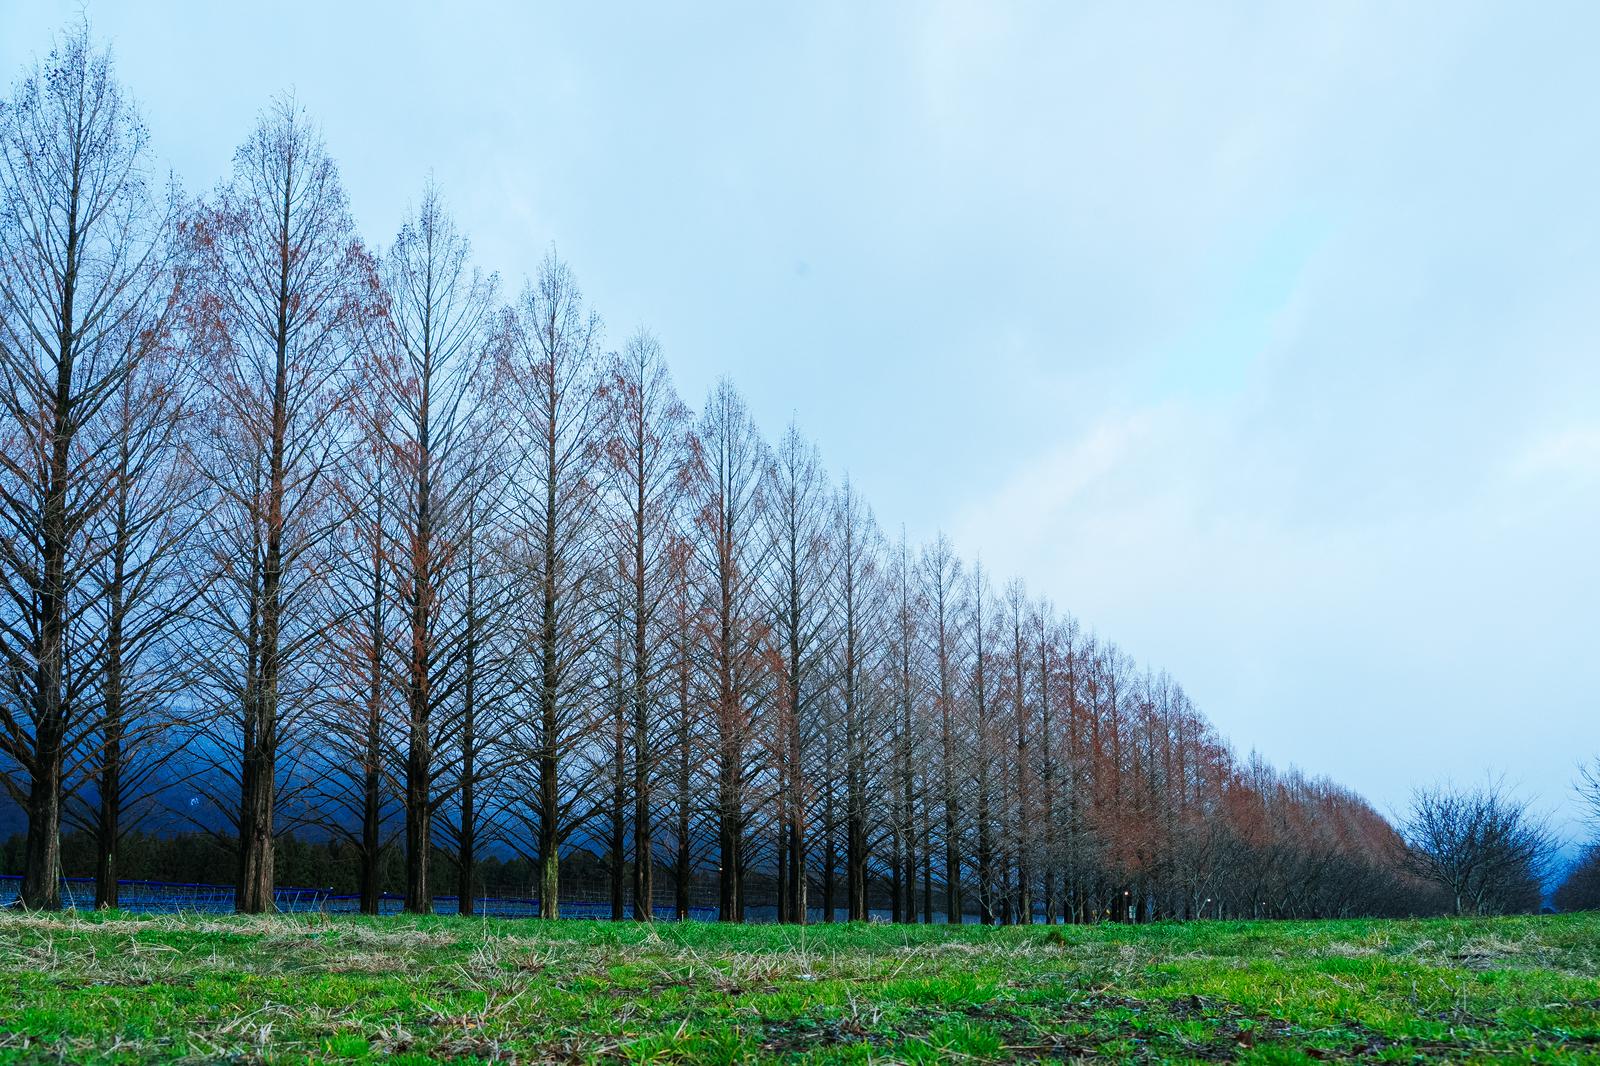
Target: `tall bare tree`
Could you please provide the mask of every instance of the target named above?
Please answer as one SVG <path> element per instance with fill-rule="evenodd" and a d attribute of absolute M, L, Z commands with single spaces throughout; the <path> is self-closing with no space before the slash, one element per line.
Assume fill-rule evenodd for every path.
<path fill-rule="evenodd" d="M 1061 859 L 1061 827 L 1058 821 L 1057 785 L 1059 776 L 1056 758 L 1059 714 L 1055 698 L 1058 688 L 1058 644 L 1060 634 L 1053 610 L 1047 601 L 1041 600 L 1035 605 L 1031 620 L 1034 643 L 1038 699 L 1039 814 L 1041 823 L 1035 836 L 1041 868 L 1041 887 L 1045 923 L 1054 924 L 1060 912 L 1056 877 Z"/>
<path fill-rule="evenodd" d="M 715 766 L 719 853 L 719 918 L 742 922 L 745 912 L 744 877 L 748 860 L 746 832 L 751 814 L 749 785 L 759 768 L 752 763 L 757 715 L 768 680 L 766 657 L 770 628 L 760 602 L 761 583 L 770 554 L 770 542 L 759 533 L 765 502 L 761 478 L 767 462 L 766 449 L 742 399 L 726 379 L 712 389 L 693 439 L 692 501 L 695 553 L 706 576 L 705 665 L 715 739 L 712 757 Z"/>
<path fill-rule="evenodd" d="M 394 842 L 391 825 L 397 804 L 392 767 L 399 714 L 395 707 L 392 650 L 401 640 L 397 627 L 393 568 L 390 564 L 390 513 L 401 490 L 382 426 L 390 412 L 371 383 L 372 367 L 367 366 L 366 379 L 354 392 L 355 446 L 347 451 L 333 484 L 343 498 L 334 510 L 347 516 L 334 535 L 329 549 L 334 558 L 327 599 L 330 622 L 326 630 L 330 676 L 315 725 L 323 738 L 307 771 L 314 778 L 309 795 L 322 830 L 350 841 L 357 851 L 359 906 L 363 914 L 379 914 L 384 860 Z"/>
<path fill-rule="evenodd" d="M 486 458 L 471 430 L 475 401 L 492 375 L 486 362 L 495 278 L 485 278 L 470 264 L 470 247 L 446 212 L 437 188 L 430 183 L 414 216 L 407 220 L 380 265 L 384 313 L 372 319 L 374 374 L 387 415 L 379 424 L 404 486 L 405 499 L 394 508 L 392 559 L 406 632 L 401 675 L 407 710 L 405 767 L 406 855 L 405 909 L 412 913 L 432 913 L 429 873 L 433 813 L 444 797 L 437 792 L 440 710 L 459 701 L 467 634 L 460 611 L 444 602 L 459 591 L 469 493 Z"/>
<path fill-rule="evenodd" d="M 646 921 L 653 917 L 655 836 L 654 782 L 662 766 L 658 738 L 672 659 L 662 649 L 668 620 L 670 543 L 674 535 L 683 473 L 688 412 L 675 393 L 657 339 L 641 329 L 611 361 L 603 384 L 606 407 L 605 457 L 609 468 L 608 521 L 609 548 L 619 593 L 616 602 L 627 643 L 624 681 L 631 746 L 633 817 L 633 916 Z"/>
<path fill-rule="evenodd" d="M 233 175 L 201 217 L 197 230 L 212 361 L 207 373 L 210 432 L 207 468 L 214 496 L 207 538 L 219 579 L 205 595 L 218 636 L 205 662 L 223 712 L 219 719 L 239 748 L 237 769 L 239 854 L 236 906 L 241 913 L 265 912 L 273 906 L 273 838 L 277 828 L 280 752 L 287 715 L 306 714 L 315 696 L 312 656 L 320 652 L 325 620 L 313 610 L 330 569 L 323 550 L 339 518 L 332 481 L 347 443 L 343 418 L 355 335 L 376 294 L 370 266 L 355 236 L 336 168 L 305 111 L 286 96 L 269 107 L 235 157 Z"/>
<path fill-rule="evenodd" d="M 88 540 L 89 525 L 109 504 L 107 468 L 114 465 L 118 435 L 87 432 L 121 394 L 122 384 L 163 337 L 173 290 L 170 256 L 176 196 L 152 192 L 146 129 L 115 78 L 107 54 L 93 48 L 86 25 L 67 33 L 48 57 L 24 76 L 0 111 L 0 427 L 0 663 L 7 695 L 0 703 L 0 754 L 16 766 L 2 780 L 28 813 L 21 901 L 31 907 L 58 909 L 64 771 L 74 739 L 98 698 L 99 673 L 74 651 L 97 639 L 73 626 L 105 544 Z"/>
<path fill-rule="evenodd" d="M 918 829 L 917 814 L 922 798 L 921 762 L 923 717 L 918 711 L 921 695 L 921 658 L 922 638 L 917 628 L 920 614 L 915 568 L 903 528 L 891 557 L 892 618 L 888 642 L 891 661 L 895 729 L 893 740 L 893 832 L 900 862 L 893 910 L 895 919 L 914 923 L 917 918 Z"/>
<path fill-rule="evenodd" d="M 876 671 L 881 665 L 884 615 L 881 583 L 881 535 L 871 512 L 847 478 L 834 497 L 832 511 L 832 552 L 835 562 L 832 588 L 838 628 L 836 639 L 837 683 L 843 728 L 845 792 L 847 915 L 851 921 L 865 921 L 868 915 L 869 807 L 876 755 L 881 743 L 881 732 L 871 728 L 880 706 Z"/>
<path fill-rule="evenodd" d="M 812 787 L 808 777 L 810 741 L 819 728 L 817 718 L 821 701 L 831 681 L 827 628 L 832 614 L 828 597 L 833 559 L 828 550 L 829 490 L 818 450 L 792 424 L 775 449 L 767 472 L 765 521 L 772 559 L 767 571 L 767 611 L 774 622 L 773 643 L 778 669 L 774 713 L 779 835 L 778 856 L 778 920 L 803 924 L 806 918 L 807 835 Z"/>
<path fill-rule="evenodd" d="M 1012 734 L 1015 745 L 1007 762 L 1009 780 L 1014 783 L 1011 793 L 1012 804 L 1007 814 L 1012 855 L 1008 862 L 1015 871 L 1017 880 L 1016 920 L 1022 924 L 1031 924 L 1033 911 L 1032 880 L 1034 872 L 1033 777 L 1035 771 L 1031 743 L 1034 733 L 1028 683 L 1033 659 L 1029 639 L 1032 635 L 1030 608 L 1023 583 L 1013 580 L 1006 587 L 1003 624 L 1008 631 L 1008 672 Z"/>
<path fill-rule="evenodd" d="M 598 508 L 602 487 L 595 455 L 601 423 L 599 317 L 587 309 L 571 269 L 551 252 L 521 297 L 501 368 L 515 417 L 514 446 L 524 464 L 517 473 L 516 520 L 521 536 L 518 552 L 531 607 L 526 660 L 533 709 L 521 739 L 536 778 L 529 813 L 536 826 L 542 917 L 559 917 L 560 850 L 572 828 L 570 816 L 579 798 L 564 777 L 566 757 L 586 739 L 598 696 L 587 668 L 601 631 L 595 607 L 602 577 Z"/>
<path fill-rule="evenodd" d="M 996 861 L 995 733 L 997 728 L 990 715 L 991 682 L 990 661 L 991 616 L 986 609 L 989 604 L 989 585 L 979 560 L 972 566 L 966 606 L 970 613 L 968 620 L 972 643 L 971 670 L 969 682 L 972 746 L 968 756 L 973 770 L 976 834 L 976 869 L 981 921 L 992 924 L 998 916 L 996 904 L 1003 893 L 999 890 L 999 865 Z"/>
<path fill-rule="evenodd" d="M 475 872 L 480 848 L 493 839 L 506 811 L 516 800 L 507 769 L 517 752 L 504 738 L 511 732 L 516 695 L 515 674 L 516 627 L 512 619 L 519 606 L 515 567 L 509 565 L 503 508 L 505 481 L 496 457 L 503 454 L 504 427 L 495 421 L 479 426 L 478 446 L 492 461 L 479 471 L 468 493 L 454 610 L 458 611 L 461 640 L 459 694 L 443 731 L 450 752 L 448 766 L 453 776 L 453 811 L 440 824 L 443 844 L 451 849 L 457 873 L 457 910 L 464 915 L 474 913 Z"/>
<path fill-rule="evenodd" d="M 955 614 L 962 566 L 947 538 L 942 534 L 922 554 L 922 570 L 929 617 L 926 635 L 933 663 L 935 712 L 939 741 L 938 766 L 943 829 L 946 923 L 959 924 L 962 919 L 962 897 L 961 888 L 963 819 L 961 805 L 963 777 L 959 715 L 956 686 L 958 628 Z"/>
<path fill-rule="evenodd" d="M 699 801 L 697 789 L 706 763 L 704 673 L 701 667 L 702 633 L 707 629 L 706 602 L 700 584 L 701 575 L 691 543 L 681 532 L 670 538 L 665 550 L 667 580 L 665 637 L 662 648 L 668 659 L 666 670 L 668 724 L 663 740 L 663 760 L 667 767 L 672 823 L 673 907 L 677 920 L 686 920 L 690 913 L 692 877 L 698 853 L 696 835 L 707 806 Z"/>
<path fill-rule="evenodd" d="M 187 442 L 196 380 L 180 350 L 164 343 L 126 375 L 95 431 L 113 440 L 108 501 L 90 532 L 90 542 L 101 545 L 94 581 L 96 593 L 83 608 L 87 625 L 100 635 L 93 645 L 101 679 L 98 706 L 84 754 L 85 773 L 93 777 L 94 803 L 82 805 L 83 820 L 97 839 L 96 907 L 118 906 L 118 845 L 134 823 L 126 816 L 175 783 L 174 763 L 193 727 L 183 695 L 180 645 L 194 586 L 186 577 L 199 513 L 194 505 L 197 483 Z M 126 340 L 129 347 L 148 343 L 147 325 Z"/>

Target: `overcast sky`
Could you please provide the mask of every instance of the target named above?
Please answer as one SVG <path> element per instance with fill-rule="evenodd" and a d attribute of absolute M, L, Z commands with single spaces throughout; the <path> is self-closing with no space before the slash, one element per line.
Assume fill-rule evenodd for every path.
<path fill-rule="evenodd" d="M 1170 670 L 1237 747 L 1347 783 L 1393 812 L 1418 782 L 1502 772 L 1576 831 L 1570 785 L 1578 758 L 1600 751 L 1600 117 L 1600 4 L 1175 4 L 828 3 L 688 5 L 250 4 L 0 0 L 0 66 L 10 79 L 84 9 L 143 109 L 157 151 L 195 195 L 213 188 L 263 105 L 289 88 L 321 124 L 367 240 L 384 245 L 432 172 L 485 265 L 515 288 L 554 242 L 620 342 L 639 324 L 655 330 L 692 405 L 725 373 L 741 387 L 770 437 L 794 419 L 874 502 L 882 524 L 922 539 L 943 528 L 1001 580 L 1015 574 L 1143 662 Z"/>

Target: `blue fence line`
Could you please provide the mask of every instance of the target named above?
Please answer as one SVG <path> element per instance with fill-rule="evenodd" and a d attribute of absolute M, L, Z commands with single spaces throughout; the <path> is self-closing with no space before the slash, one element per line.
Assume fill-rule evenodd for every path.
<path fill-rule="evenodd" d="M 222 914 L 234 911 L 234 885 L 136 880 L 119 880 L 119 909 L 133 913 L 154 914 L 200 913 Z M 274 891 L 275 909 L 282 913 L 319 913 L 356 914 L 361 906 L 359 894 L 336 894 L 330 889 L 281 886 Z M 502 918 L 538 918 L 540 898 L 486 896 L 474 898 L 475 916 Z M 62 878 L 63 905 L 87 910 L 93 907 L 96 881 L 90 877 Z M 577 919 L 611 919 L 612 912 L 609 900 L 561 900 L 561 917 Z M 21 875 L 0 875 L 0 907 L 14 904 L 20 895 Z M 758 905 L 746 908 L 746 921 L 758 924 L 776 922 L 776 906 Z M 379 914 L 400 914 L 403 909 L 403 896 L 385 893 L 379 899 Z M 458 912 L 458 897 L 454 895 L 434 896 L 434 913 L 451 916 Z M 689 920 L 716 921 L 719 913 L 715 906 L 691 906 L 688 913 Z M 657 904 L 653 909 L 656 920 L 671 921 L 677 917 L 674 906 Z M 871 909 L 868 919 L 888 922 L 891 914 L 887 910 Z M 822 922 L 824 915 L 822 909 L 809 908 L 807 921 Z M 624 917 L 633 917 L 632 903 L 624 904 Z M 844 921 L 846 914 L 841 908 L 835 912 L 835 920 Z M 977 922 L 976 915 L 963 915 L 963 922 Z M 935 913 L 935 922 L 943 923 L 943 913 Z"/>
<path fill-rule="evenodd" d="M 519 918 L 535 918 L 539 916 L 540 902 L 539 897 L 502 897 L 485 896 L 473 898 L 475 916 Z M 561 900 L 560 913 L 563 918 L 608 919 L 613 916 L 610 901 L 591 901 Z M 324 909 L 331 913 L 355 913 L 359 911 L 360 895 L 329 896 Z M 458 895 L 440 895 L 433 898 L 435 914 L 458 914 Z M 384 894 L 379 901 L 379 914 L 397 914 L 403 911 L 403 896 Z M 717 919 L 717 909 L 713 907 L 689 907 L 689 919 L 713 921 Z M 671 921 L 677 916 L 674 906 L 657 904 L 653 909 L 654 918 Z M 631 903 L 624 905 L 624 917 L 633 917 L 633 909 Z"/>
<path fill-rule="evenodd" d="M 153 914 L 196 913 L 230 913 L 234 907 L 234 885 L 136 880 L 118 880 L 119 909 L 131 912 Z M 276 910 L 286 913 L 358 913 L 360 905 L 360 895 L 335 894 L 329 889 L 280 886 L 273 891 Z M 540 899 L 484 896 L 473 899 L 477 916 L 533 919 L 539 915 Z M 93 907 L 96 880 L 87 876 L 62 878 L 63 905 L 85 909 Z M 611 918 L 610 902 L 562 900 L 560 907 L 563 918 Z M 21 875 L 0 875 L 0 907 L 15 903 L 20 896 Z M 379 914 L 397 914 L 402 911 L 403 897 L 386 893 L 379 900 Z M 458 910 L 458 896 L 435 896 L 434 913 L 455 914 Z M 693 920 L 717 920 L 716 907 L 690 907 L 688 916 Z M 653 914 L 662 921 L 676 918 L 674 907 L 657 905 Z M 625 915 L 632 917 L 631 904 L 624 907 Z"/>
<path fill-rule="evenodd" d="M 186 911 L 217 913 L 233 910 L 234 886 L 228 885 L 132 880 L 118 880 L 119 905 L 121 909 L 143 913 L 176 913 Z M 277 910 L 291 912 L 320 911 L 332 894 L 329 890 L 283 886 L 274 890 L 274 902 Z M 93 906 L 95 895 L 95 879 L 87 877 L 66 877 L 61 880 L 63 905 L 87 909 Z M 14 903 L 19 897 L 22 878 L 18 875 L 0 875 L 0 906 Z"/>

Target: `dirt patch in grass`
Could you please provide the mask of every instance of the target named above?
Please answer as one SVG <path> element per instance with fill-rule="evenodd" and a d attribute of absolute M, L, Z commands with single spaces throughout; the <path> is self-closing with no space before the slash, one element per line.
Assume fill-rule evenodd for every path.
<path fill-rule="evenodd" d="M 804 1017 L 763 1024 L 762 1049 L 773 1054 L 788 1054 L 842 1046 L 862 1044 L 881 1048 L 889 1038 L 882 1032 L 866 1028 L 857 1019 L 849 1018 L 824 1020 Z"/>

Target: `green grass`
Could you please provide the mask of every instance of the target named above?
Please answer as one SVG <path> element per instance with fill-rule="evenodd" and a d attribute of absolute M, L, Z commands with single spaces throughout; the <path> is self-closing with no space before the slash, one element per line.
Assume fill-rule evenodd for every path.
<path fill-rule="evenodd" d="M 1091 1058 L 1150 1061 L 1600 1061 L 1600 915 L 1469 920 L 1218 923 L 1007 929 L 871 926 L 790 928 L 472 920 L 446 918 L 140 917 L 112 913 L 81 916 L 0 915 L 0 1062 L 487 1062 L 932 1062 Z"/>

